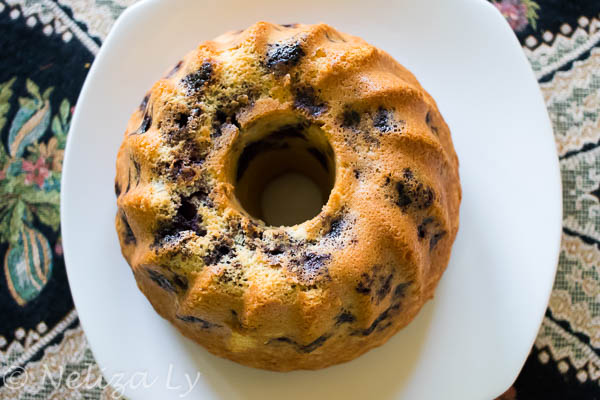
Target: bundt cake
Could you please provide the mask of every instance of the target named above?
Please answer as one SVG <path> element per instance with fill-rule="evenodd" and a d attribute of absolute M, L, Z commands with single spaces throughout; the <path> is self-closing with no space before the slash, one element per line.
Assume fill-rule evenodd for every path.
<path fill-rule="evenodd" d="M 213 353 L 245 365 L 272 370 L 316 369 L 347 361 L 383 343 L 412 320 L 432 294 L 448 262 L 457 231 L 461 194 L 457 159 L 448 128 L 434 101 L 412 74 L 385 52 L 356 37 L 341 33 L 327 25 L 282 25 L 260 22 L 245 30 L 227 33 L 196 48 L 155 83 L 129 121 L 118 155 L 115 188 L 118 206 L 116 226 L 122 250 L 140 288 L 158 313 L 187 336 Z M 268 182 L 287 171 L 297 172 L 312 179 L 323 192 L 323 207 L 316 217 L 292 226 L 271 226 L 263 220 L 260 196 Z"/>

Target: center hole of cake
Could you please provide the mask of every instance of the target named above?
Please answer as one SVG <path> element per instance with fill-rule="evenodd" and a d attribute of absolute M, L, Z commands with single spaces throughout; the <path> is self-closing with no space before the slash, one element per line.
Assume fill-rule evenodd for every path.
<path fill-rule="evenodd" d="M 235 189 L 236 196 L 241 205 L 247 213 L 271 226 L 293 226 L 311 219 L 320 213 L 323 205 L 327 202 L 335 181 L 334 155 L 323 131 L 318 127 L 306 124 L 295 123 L 269 130 L 258 139 L 245 144 L 237 163 Z"/>

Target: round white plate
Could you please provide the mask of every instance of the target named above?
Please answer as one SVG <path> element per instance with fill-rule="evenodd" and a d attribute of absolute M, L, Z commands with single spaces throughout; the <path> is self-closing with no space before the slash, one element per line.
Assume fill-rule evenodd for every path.
<path fill-rule="evenodd" d="M 557 262 L 561 228 L 561 197 L 559 169 L 551 127 L 538 85 L 515 36 L 500 14 L 484 0 L 415 0 L 411 1 L 307 0 L 298 3 L 275 0 L 230 0 L 210 1 L 182 0 L 146 0 L 126 10 L 112 29 L 90 71 L 76 107 L 65 158 L 62 187 L 62 230 L 66 263 L 74 301 L 92 349 L 108 381 L 132 399 L 170 399 L 185 395 L 190 385 L 194 388 L 183 398 L 312 399 L 359 398 L 462 399 L 491 399 L 505 390 L 516 377 L 532 345 L 548 300 Z M 410 69 L 436 100 L 452 131 L 460 163 L 464 198 L 461 209 L 461 225 L 449 266 L 432 301 L 427 304 L 413 323 L 384 345 L 349 363 L 314 372 L 273 373 L 244 367 L 211 355 L 184 337 L 156 314 L 137 288 L 130 269 L 121 255 L 114 225 L 116 206 L 113 188 L 116 155 L 128 118 L 151 85 L 171 65 L 200 42 L 228 30 L 246 27 L 257 21 L 317 23 L 323 21 L 343 31 L 355 34 L 382 48 Z"/>

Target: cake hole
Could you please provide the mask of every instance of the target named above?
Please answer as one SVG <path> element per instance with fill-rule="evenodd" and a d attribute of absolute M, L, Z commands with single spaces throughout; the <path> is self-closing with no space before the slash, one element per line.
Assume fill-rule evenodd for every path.
<path fill-rule="evenodd" d="M 245 212 L 271 226 L 293 226 L 309 220 L 318 215 L 328 200 L 335 181 L 335 172 L 334 153 L 326 138 L 325 132 L 317 126 L 299 122 L 282 124 L 271 121 L 260 125 L 247 132 L 241 132 L 240 137 L 244 139 L 239 145 L 238 156 L 233 181 L 238 202 Z"/>
<path fill-rule="evenodd" d="M 319 213 L 323 205 L 321 190 L 315 182 L 306 176 L 299 173 L 292 172 L 284 174 L 274 179 L 267 184 L 261 196 L 261 208 L 263 220 L 268 224 L 275 226 L 291 226 L 311 219 Z"/>

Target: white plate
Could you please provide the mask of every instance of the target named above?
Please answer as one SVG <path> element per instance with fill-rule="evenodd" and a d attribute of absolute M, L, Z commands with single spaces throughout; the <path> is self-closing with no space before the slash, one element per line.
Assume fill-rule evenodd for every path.
<path fill-rule="evenodd" d="M 125 394 L 132 399 L 174 399 L 186 392 L 186 373 L 194 380 L 198 371 L 201 376 L 188 398 L 311 399 L 357 398 L 466 399 L 489 399 L 498 395 L 514 381 L 533 343 L 548 300 L 557 262 L 561 228 L 561 195 L 558 163 L 550 124 L 536 80 L 512 31 L 497 11 L 484 0 L 369 1 L 349 0 L 287 2 L 279 0 L 161 1 L 147 0 L 125 11 L 115 25 L 95 61 L 79 98 L 68 142 L 62 182 L 62 229 L 67 269 L 75 304 L 91 347 L 108 380 L 114 383 L 122 372 L 121 385 L 133 376 Z M 434 96 L 452 131 L 460 163 L 464 198 L 461 209 L 461 226 L 448 269 L 441 282 L 435 299 L 427 304 L 413 323 L 384 345 L 349 363 L 314 372 L 273 373 L 244 367 L 211 355 L 184 337 L 155 313 L 136 286 L 131 271 L 121 255 L 114 225 L 116 206 L 113 189 L 116 155 L 127 120 L 149 87 L 171 65 L 200 42 L 226 31 L 248 26 L 259 20 L 313 23 L 323 21 L 385 49 L 415 74 L 424 87 Z M 149 388 L 131 389 L 144 375 L 157 381 Z"/>

